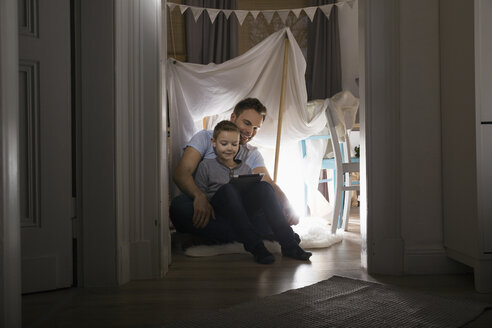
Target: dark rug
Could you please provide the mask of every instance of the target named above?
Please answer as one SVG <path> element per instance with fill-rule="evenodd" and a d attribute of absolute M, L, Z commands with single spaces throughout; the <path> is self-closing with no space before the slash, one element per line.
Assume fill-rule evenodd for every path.
<path fill-rule="evenodd" d="M 296 328 L 313 327 L 434 327 L 459 327 L 474 319 L 491 305 L 477 301 L 439 297 L 421 292 L 410 291 L 396 287 L 341 277 L 335 276 L 329 279 L 310 286 L 285 292 L 281 294 L 267 297 L 257 300 L 182 321 L 172 322 L 163 327 L 168 328 L 215 327 L 213 328 L 250 327 L 267 328 L 274 327 Z"/>

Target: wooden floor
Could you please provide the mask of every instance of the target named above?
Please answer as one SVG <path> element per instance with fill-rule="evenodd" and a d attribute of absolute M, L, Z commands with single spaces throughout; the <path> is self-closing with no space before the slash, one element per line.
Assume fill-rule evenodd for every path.
<path fill-rule="evenodd" d="M 492 295 L 478 294 L 473 290 L 473 277 L 469 275 L 439 276 L 411 276 L 399 277 L 369 276 L 360 266 L 360 238 L 358 222 L 356 218 L 351 225 L 342 242 L 327 249 L 315 250 L 309 264 L 278 256 L 274 265 L 264 265 L 256 264 L 250 255 L 243 254 L 218 256 L 206 258 L 190 258 L 176 250 L 173 255 L 173 262 L 165 278 L 151 281 L 134 281 L 118 288 L 109 288 L 87 289 L 75 288 L 23 296 L 23 327 L 158 327 L 167 322 L 218 309 L 312 284 L 336 275 L 403 286 L 414 289 L 428 291 L 445 296 L 450 295 L 482 299 L 492 302 Z M 488 311 L 467 327 L 492 327 L 492 311 Z"/>

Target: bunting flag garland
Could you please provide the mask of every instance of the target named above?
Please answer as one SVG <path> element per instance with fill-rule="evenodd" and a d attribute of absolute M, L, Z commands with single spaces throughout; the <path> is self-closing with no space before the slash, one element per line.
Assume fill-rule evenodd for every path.
<path fill-rule="evenodd" d="M 252 15 L 254 19 L 255 21 L 257 17 L 260 12 L 261 11 L 255 10 L 251 10 L 253 11 L 249 11 Z"/>
<path fill-rule="evenodd" d="M 302 10 L 302 8 L 297 8 L 299 9 L 293 9 L 291 10 L 296 17 L 297 18 L 299 18 L 300 14 Z"/>
<path fill-rule="evenodd" d="M 333 7 L 336 6 L 341 9 L 345 4 L 352 8 L 355 0 L 341 0 L 335 3 L 325 5 L 291 9 L 265 10 L 239 10 L 221 9 L 197 7 L 167 2 L 170 13 L 178 6 L 182 15 L 188 10 L 191 10 L 195 23 L 204 11 L 208 15 L 210 20 L 213 24 L 219 13 L 223 13 L 228 20 L 233 12 L 241 26 L 245 19 L 249 13 L 256 20 L 260 12 L 269 24 L 270 24 L 275 13 L 276 13 L 284 24 L 290 12 L 292 12 L 298 19 L 302 11 L 307 15 L 311 22 L 312 22 L 318 9 L 329 19 Z"/>
<path fill-rule="evenodd" d="M 318 7 L 305 7 L 307 8 L 303 8 L 303 10 L 309 18 L 311 22 L 313 21 L 316 11 Z"/>
<path fill-rule="evenodd" d="M 233 11 L 233 10 L 224 9 L 220 10 L 223 12 L 227 20 L 228 19 L 229 19 L 230 16 Z"/>
<path fill-rule="evenodd" d="M 169 8 L 169 11 L 172 12 L 174 8 L 177 4 L 173 3 L 169 3 L 169 1 L 167 4 Z"/>
<path fill-rule="evenodd" d="M 272 19 L 275 12 L 274 10 L 264 10 L 260 12 L 263 14 L 263 15 L 268 24 L 270 24 Z"/>
<path fill-rule="evenodd" d="M 290 12 L 288 11 L 280 11 L 276 13 L 279 15 L 279 16 L 283 24 L 285 25 L 287 18 Z"/>
<path fill-rule="evenodd" d="M 212 24 L 214 23 L 215 19 L 219 13 L 219 9 L 216 9 L 208 8 L 206 9 Z"/>
<path fill-rule="evenodd" d="M 193 10 L 192 11 L 195 22 L 196 22 L 201 14 L 202 14 L 203 10 L 199 10 L 199 8 L 195 7 L 193 7 L 189 9 Z"/>
<path fill-rule="evenodd" d="M 235 14 L 237 19 L 238 19 L 239 25 L 243 25 L 242 24 L 244 21 L 249 12 L 245 10 L 235 10 L 234 13 Z"/>
<path fill-rule="evenodd" d="M 320 8 L 324 14 L 325 14 L 328 19 L 329 19 L 329 18 L 333 5 L 329 5 L 325 6 L 322 6 L 324 7 Z"/>

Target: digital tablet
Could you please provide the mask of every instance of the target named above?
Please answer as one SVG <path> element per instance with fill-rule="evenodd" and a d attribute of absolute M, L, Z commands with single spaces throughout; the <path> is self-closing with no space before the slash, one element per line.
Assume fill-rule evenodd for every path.
<path fill-rule="evenodd" d="M 245 190 L 252 186 L 254 184 L 258 182 L 263 178 L 264 174 L 262 173 L 260 174 L 253 174 L 239 175 L 235 175 L 231 178 L 229 182 L 235 186 L 240 190 Z"/>

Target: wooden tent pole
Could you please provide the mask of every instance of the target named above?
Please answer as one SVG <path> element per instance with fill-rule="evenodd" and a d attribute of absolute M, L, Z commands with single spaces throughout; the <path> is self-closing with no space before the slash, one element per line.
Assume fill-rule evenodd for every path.
<path fill-rule="evenodd" d="M 280 145 L 282 125 L 283 113 L 284 109 L 285 89 L 287 73 L 288 56 L 289 42 L 288 36 L 286 34 L 285 42 L 284 55 L 283 70 L 281 90 L 279 110 L 278 116 L 277 133 L 275 153 L 274 176 L 273 180 L 275 183 L 277 182 L 278 164 Z"/>

